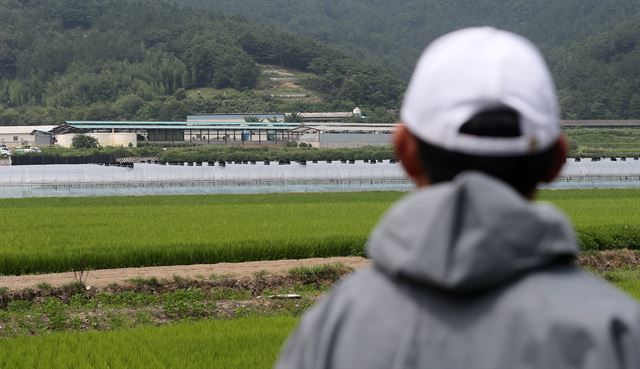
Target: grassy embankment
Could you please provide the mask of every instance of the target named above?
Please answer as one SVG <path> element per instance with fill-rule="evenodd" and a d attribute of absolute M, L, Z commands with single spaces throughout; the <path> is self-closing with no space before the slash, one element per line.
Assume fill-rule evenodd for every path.
<path fill-rule="evenodd" d="M 182 321 L 161 327 L 145 326 L 127 329 L 119 329 L 103 332 L 96 331 L 88 332 L 67 331 L 35 336 L 21 336 L 0 340 L 0 368 L 18 369 L 23 368 L 130 368 L 271 368 L 287 336 L 295 327 L 299 317 L 281 311 L 279 314 L 268 316 L 251 315 L 229 320 Z M 640 274 L 632 271 L 613 271 L 603 275 L 622 289 L 640 300 Z M 129 300 L 138 301 L 134 304 L 127 302 L 128 310 L 134 310 L 142 306 L 153 305 L 158 294 L 131 293 L 125 296 L 113 295 L 102 295 L 98 300 L 117 304 Z M 172 304 L 186 311 L 192 311 L 200 306 L 201 299 L 182 298 L 179 304 Z M 189 295 L 188 289 L 169 293 L 170 296 Z M 54 314 L 42 322 L 60 322 L 60 318 Z M 43 307 L 56 305 L 50 302 L 43 302 Z M 295 306 L 289 301 L 288 308 Z M 230 297 L 241 298 L 238 294 Z"/>
<path fill-rule="evenodd" d="M 0 290 L 0 368 L 265 368 L 271 366 L 285 338 L 293 328 L 301 314 L 336 281 L 351 270 L 336 263 L 331 265 L 291 269 L 287 275 L 270 275 L 262 272 L 240 279 L 216 275 L 201 279 L 174 278 L 170 280 L 140 279 L 98 290 L 85 288 L 79 284 L 71 284 L 58 289 L 42 283 L 35 288 L 19 291 Z M 293 293 L 301 295 L 299 299 L 272 299 L 270 295 Z"/>
<path fill-rule="evenodd" d="M 404 194 L 398 193 L 332 193 L 328 194 L 302 194 L 85 198 L 12 199 L 0 201 L 4 216 L 0 241 L 0 274 L 19 274 L 136 266 L 167 265 L 354 255 L 362 255 L 366 238 L 386 209 Z M 563 190 L 542 192 L 540 198 L 556 204 L 570 216 L 577 230 L 583 247 L 588 250 L 619 248 L 640 248 L 640 229 L 637 216 L 640 212 L 640 190 Z"/>
<path fill-rule="evenodd" d="M 34 287 L 21 290 L 0 289 L 0 339 L 26 335 L 37 335 L 60 331 L 111 330 L 137 327 L 143 325 L 162 325 L 183 320 L 230 319 L 248 316 L 299 316 L 337 281 L 352 270 L 340 264 L 294 268 L 284 275 L 272 275 L 264 271 L 256 272 L 253 276 L 241 278 L 221 275 L 202 276 L 192 279 L 176 277 L 168 279 L 146 278 L 136 278 L 120 284 L 112 284 L 107 287 L 87 288 L 84 283 L 70 281 L 66 285 L 55 287 L 43 282 Z M 295 293 L 298 298 L 274 298 Z"/>

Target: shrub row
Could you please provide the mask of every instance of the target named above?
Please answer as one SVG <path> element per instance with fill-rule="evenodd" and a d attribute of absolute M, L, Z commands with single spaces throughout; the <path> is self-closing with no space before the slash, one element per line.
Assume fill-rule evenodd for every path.
<path fill-rule="evenodd" d="M 259 147 L 247 148 L 243 147 L 225 146 L 176 147 L 165 149 L 155 146 L 146 146 L 138 148 L 115 148 L 81 149 L 47 148 L 41 153 L 31 153 L 13 156 L 12 161 L 13 165 L 58 164 L 114 163 L 117 158 L 128 157 L 158 157 L 162 163 L 190 162 L 243 161 L 261 161 L 265 160 L 274 161 L 286 160 L 290 161 L 335 160 L 388 160 L 394 158 L 392 146 L 370 146 L 359 148 L 348 148 L 322 149 L 307 147 L 287 147 L 279 148 Z"/>
<path fill-rule="evenodd" d="M 370 146 L 353 149 L 347 149 L 343 148 L 337 149 L 297 148 L 247 148 L 215 147 L 170 149 L 160 155 L 158 159 L 162 162 L 202 162 L 225 161 L 259 161 L 266 160 L 273 161 L 288 160 L 292 161 L 301 160 L 386 160 L 395 158 L 392 148 L 389 146 L 378 147 Z"/>

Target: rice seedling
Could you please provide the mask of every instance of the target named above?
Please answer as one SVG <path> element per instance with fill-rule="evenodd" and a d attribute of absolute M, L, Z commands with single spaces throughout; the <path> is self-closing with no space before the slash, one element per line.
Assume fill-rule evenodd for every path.
<path fill-rule="evenodd" d="M 365 242 L 370 232 L 388 207 L 404 194 L 398 193 L 331 193 L 323 194 L 233 195 L 201 196 L 71 198 L 0 200 L 0 206 L 6 215 L 0 227 L 0 274 L 20 274 L 123 267 L 247 261 L 354 255 L 363 255 Z M 592 250 L 615 248 L 640 248 L 640 190 L 558 190 L 541 192 L 540 199 L 554 204 L 567 213 L 575 225 L 582 248 Z"/>
<path fill-rule="evenodd" d="M 187 369 L 210 368 L 268 368 L 272 367 L 282 344 L 297 322 L 297 318 L 276 316 L 278 317 L 248 317 L 237 319 L 179 323 L 174 325 L 159 327 L 145 327 L 105 332 L 64 332 L 32 337 L 26 336 L 0 340 L 0 368 L 22 369 L 33 368 L 45 369 L 122 368 L 176 368 Z"/>
<path fill-rule="evenodd" d="M 0 207 L 9 215 L 0 226 L 0 274 L 18 274 L 136 266 L 229 262 L 290 258 L 298 258 L 362 254 L 366 237 L 386 208 L 402 194 L 392 193 L 366 193 L 362 194 L 299 194 L 277 195 L 141 197 L 62 199 L 0 200 Z"/>
<path fill-rule="evenodd" d="M 576 230 L 579 241 L 583 249 L 590 250 L 617 249 L 621 248 L 640 249 L 640 204 L 640 190 L 573 190 L 569 191 L 557 190 L 555 191 L 543 191 L 540 196 L 541 200 L 550 202 L 568 215 Z"/>

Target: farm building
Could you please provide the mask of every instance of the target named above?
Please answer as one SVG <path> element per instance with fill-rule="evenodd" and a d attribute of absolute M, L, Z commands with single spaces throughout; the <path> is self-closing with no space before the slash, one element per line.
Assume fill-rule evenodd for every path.
<path fill-rule="evenodd" d="M 296 141 L 303 132 L 298 132 L 293 129 L 299 127 L 299 123 L 232 122 L 215 122 L 202 120 L 189 122 L 130 122 L 108 121 L 68 121 L 63 125 L 56 127 L 53 131 L 62 146 L 70 143 L 73 135 L 81 133 L 90 135 L 98 138 L 101 145 L 108 146 L 135 146 L 140 142 L 145 142 L 157 144 L 179 144 L 183 143 L 198 144 L 283 144 L 288 141 Z M 108 137 L 112 143 L 106 142 Z M 113 141 L 119 143 L 114 145 Z M 105 142 L 100 141 L 101 137 Z"/>
<path fill-rule="evenodd" d="M 88 132 L 87 135 L 95 138 L 101 147 L 109 146 L 116 147 L 137 147 L 137 134 L 135 133 L 120 132 L 116 133 L 96 132 Z M 56 134 L 56 141 L 57 145 L 67 148 L 72 147 L 72 142 L 73 138 L 77 133 L 64 133 L 62 134 Z"/>
<path fill-rule="evenodd" d="M 48 125 L 44 126 L 0 126 L 0 143 L 12 148 L 32 146 L 49 146 L 53 144 L 53 135 L 50 131 L 57 126 Z"/>
<path fill-rule="evenodd" d="M 53 126 L 29 127 L 0 127 L 0 141 L 11 141 L 15 147 L 25 144 L 46 146 L 45 141 L 55 140 L 60 146 L 70 147 L 73 136 L 80 133 L 88 134 L 96 138 L 102 146 L 135 146 L 139 143 L 143 142 L 161 145 L 184 144 L 266 145 L 273 146 L 284 145 L 290 142 L 302 142 L 315 147 L 355 147 L 391 144 L 395 124 L 379 123 L 304 122 L 298 123 L 270 122 L 284 118 L 284 114 L 229 114 L 225 115 L 190 115 L 186 122 L 97 121 L 69 121 L 48 131 Z M 640 127 L 640 121 L 584 121 L 561 121 L 562 127 Z M 246 122 L 244 116 L 258 117 L 259 122 Z M 47 136 L 41 138 L 43 143 L 35 143 L 39 136 Z M 16 142 L 13 132 L 20 132 Z M 51 133 L 55 134 L 55 139 L 51 138 Z"/>
<path fill-rule="evenodd" d="M 217 122 L 203 119 L 193 120 L 186 122 L 129 122 L 107 121 L 70 121 L 52 130 L 61 146 L 69 147 L 73 136 L 80 133 L 91 135 L 98 139 L 102 146 L 135 146 L 141 142 L 145 142 L 163 145 L 179 144 L 184 143 L 197 144 L 281 145 L 291 142 L 303 142 L 318 147 L 354 147 L 371 145 L 390 144 L 394 124 L 322 123 L 282 123 L 260 122 Z"/>

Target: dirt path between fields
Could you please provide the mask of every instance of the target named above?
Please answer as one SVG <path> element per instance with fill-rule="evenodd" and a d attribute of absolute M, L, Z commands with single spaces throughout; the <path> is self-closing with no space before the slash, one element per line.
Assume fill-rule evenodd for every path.
<path fill-rule="evenodd" d="M 105 287 L 114 283 L 122 283 L 134 278 L 149 278 L 168 279 L 178 276 L 184 278 L 198 279 L 207 278 L 212 275 L 226 275 L 238 278 L 250 276 L 262 270 L 275 275 L 287 273 L 292 268 L 304 266 L 314 266 L 338 263 L 356 270 L 371 263 L 367 259 L 360 257 L 331 257 L 329 258 L 315 258 L 295 260 L 260 261 L 237 263 L 226 263 L 130 268 L 96 270 L 88 271 L 83 281 L 87 286 L 98 287 Z M 578 259 L 578 264 L 599 272 L 605 272 L 625 267 L 640 268 L 640 250 L 609 250 L 582 254 Z M 11 290 L 20 290 L 33 287 L 40 283 L 44 282 L 54 287 L 59 287 L 77 280 L 72 272 L 62 273 L 0 277 L 0 288 L 7 288 Z"/>
<path fill-rule="evenodd" d="M 93 270 L 86 272 L 83 281 L 87 286 L 98 287 L 105 287 L 114 283 L 122 283 L 134 278 L 149 278 L 168 279 L 177 276 L 184 278 L 200 279 L 207 278 L 212 275 L 227 275 L 240 278 L 252 275 L 257 272 L 265 271 L 271 274 L 284 274 L 294 267 L 305 267 L 339 263 L 350 268 L 357 269 L 370 264 L 367 259 L 360 257 L 332 257 L 330 258 L 317 258 L 294 260 L 261 261 L 251 262 L 168 266 Z M 62 273 L 0 277 L 0 286 L 12 290 L 19 290 L 32 287 L 44 282 L 56 288 L 73 282 L 77 279 L 72 272 Z"/>

